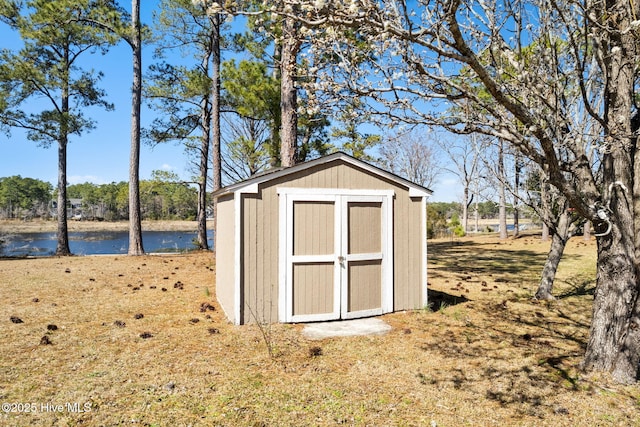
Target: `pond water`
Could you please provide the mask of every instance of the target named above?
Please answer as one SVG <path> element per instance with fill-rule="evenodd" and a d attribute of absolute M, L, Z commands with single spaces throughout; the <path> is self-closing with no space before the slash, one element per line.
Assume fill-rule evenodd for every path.
<path fill-rule="evenodd" d="M 69 243 L 71 252 L 76 255 L 113 254 L 126 254 L 128 250 L 128 231 L 87 231 L 85 232 L 69 232 Z M 55 253 L 57 241 L 55 232 L 40 232 L 38 233 L 25 233 L 7 234 L 0 236 L 0 256 L 49 256 Z M 195 249 L 194 241 L 197 237 L 197 232 L 159 231 L 143 231 L 143 245 L 146 253 L 161 252 L 182 252 Z M 211 248 L 213 244 L 213 232 L 208 230 L 208 242 Z"/>

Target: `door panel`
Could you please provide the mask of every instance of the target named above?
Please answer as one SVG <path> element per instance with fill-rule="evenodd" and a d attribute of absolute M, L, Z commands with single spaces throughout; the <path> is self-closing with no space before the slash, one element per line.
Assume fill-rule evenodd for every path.
<path fill-rule="evenodd" d="M 335 232 L 335 202 L 311 201 L 294 201 L 293 206 L 293 255 L 332 255 L 335 250 L 334 238 Z"/>
<path fill-rule="evenodd" d="M 351 254 L 381 252 L 381 203 L 350 202 L 348 206 L 348 253 Z"/>
<path fill-rule="evenodd" d="M 342 294 L 341 317 L 346 318 L 352 318 L 382 314 L 382 294 L 383 278 L 382 274 L 383 246 L 383 234 L 382 230 L 383 218 L 382 198 L 374 196 L 343 196 L 342 201 L 343 216 L 342 220 L 343 234 L 342 251 L 343 255 Z"/>
<path fill-rule="evenodd" d="M 377 310 L 381 308 L 381 264 L 381 260 L 373 260 L 369 261 L 349 261 L 348 279 L 347 312 L 352 313 L 373 310 Z"/>
<path fill-rule="evenodd" d="M 293 316 L 308 315 L 315 315 L 331 313 L 335 310 L 333 306 L 335 286 L 334 281 L 334 273 L 335 267 L 333 262 L 329 263 L 320 263 L 298 264 L 293 264 L 293 282 L 292 286 L 293 298 Z"/>
<path fill-rule="evenodd" d="M 290 222 L 287 226 L 288 258 L 287 264 L 286 319 L 295 322 L 339 319 L 340 313 L 339 274 L 337 252 L 339 248 L 339 233 L 336 229 L 336 205 L 335 198 L 319 197 L 315 200 L 311 197 L 293 197 L 287 207 L 287 217 Z"/>

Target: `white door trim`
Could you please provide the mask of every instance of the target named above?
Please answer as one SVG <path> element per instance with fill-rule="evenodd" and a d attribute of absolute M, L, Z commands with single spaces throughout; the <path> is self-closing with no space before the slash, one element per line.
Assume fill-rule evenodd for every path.
<path fill-rule="evenodd" d="M 279 299 L 278 308 L 280 322 L 299 322 L 332 320 L 340 318 L 349 318 L 370 316 L 393 311 L 393 199 L 396 193 L 392 190 L 312 189 L 298 188 L 278 188 L 279 202 Z M 348 201 L 376 201 L 382 204 L 381 234 L 382 238 L 382 252 L 374 254 L 355 254 L 350 257 L 353 261 L 371 259 L 373 255 L 382 259 L 381 308 L 351 313 L 346 312 L 346 293 L 348 289 L 346 285 L 347 269 L 340 266 L 340 257 L 346 254 L 346 231 L 348 227 L 346 208 Z M 330 255 L 293 255 L 293 205 L 295 201 L 329 201 L 334 203 L 335 210 L 334 233 L 334 253 Z M 293 315 L 293 294 L 291 289 L 293 277 L 293 263 L 298 262 L 330 262 L 334 261 L 334 291 L 333 312 L 309 315 Z"/>

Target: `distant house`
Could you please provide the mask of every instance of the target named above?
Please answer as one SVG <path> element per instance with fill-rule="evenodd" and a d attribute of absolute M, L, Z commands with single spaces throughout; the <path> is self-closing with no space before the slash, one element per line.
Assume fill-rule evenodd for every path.
<path fill-rule="evenodd" d="M 82 215 L 83 205 L 83 199 L 79 198 L 72 198 L 67 200 L 67 217 L 70 219 L 74 219 L 78 220 L 83 219 L 83 213 Z M 57 215 L 57 200 L 51 200 L 51 216 L 56 217 Z"/>
<path fill-rule="evenodd" d="M 255 322 L 306 322 L 372 316 L 399 310 L 423 308 L 427 303 L 426 201 L 431 191 L 391 173 L 339 152 L 288 168 L 273 170 L 221 189 L 213 194 L 218 197 L 216 240 L 216 291 L 218 300 L 229 319 L 236 324 Z"/>

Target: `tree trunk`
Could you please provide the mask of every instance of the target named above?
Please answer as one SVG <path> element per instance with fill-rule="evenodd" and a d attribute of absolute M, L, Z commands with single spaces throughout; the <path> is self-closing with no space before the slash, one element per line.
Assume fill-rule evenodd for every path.
<path fill-rule="evenodd" d="M 615 380 L 621 383 L 634 383 L 638 378 L 640 359 L 640 302 L 638 297 L 640 289 L 640 199 L 640 157 L 636 127 L 632 122 L 631 114 L 634 110 L 634 89 L 638 47 L 636 35 L 626 30 L 639 13 L 637 3 L 619 0 L 601 4 L 606 7 L 599 16 L 608 15 L 606 23 L 617 30 L 600 33 L 602 27 L 594 24 L 594 33 L 605 43 L 607 56 L 603 59 L 608 83 L 604 89 L 604 98 L 606 103 L 604 122 L 608 125 L 604 133 L 603 143 L 607 149 L 602 156 L 603 198 L 606 208 L 600 210 L 599 218 L 604 216 L 606 220 L 598 222 L 598 218 L 593 218 L 594 230 L 599 234 L 598 239 L 597 283 L 594 298 L 592 322 L 583 367 L 589 369 L 611 372 Z"/>
<path fill-rule="evenodd" d="M 521 171 L 520 157 L 519 153 L 516 153 L 515 158 L 515 172 L 514 193 L 513 216 L 513 221 L 514 227 L 513 236 L 514 238 L 519 236 L 519 208 L 518 210 L 519 202 L 520 173 Z"/>
<path fill-rule="evenodd" d="M 65 47 L 64 56 L 66 68 L 66 74 L 65 83 L 62 89 L 61 100 L 61 109 L 64 116 L 61 121 L 60 126 L 58 142 L 58 186 L 57 225 L 57 238 L 56 255 L 63 256 L 67 256 L 71 254 L 69 245 L 68 232 L 67 203 L 67 158 L 68 136 L 69 129 L 66 120 L 66 116 L 69 112 L 69 85 L 70 53 L 67 45 Z"/>
<path fill-rule="evenodd" d="M 212 74 L 212 145 L 213 192 L 223 187 L 222 186 L 221 136 L 220 111 L 220 93 L 221 89 L 220 72 L 221 61 L 220 38 L 220 32 L 221 18 L 219 14 L 215 14 L 213 18 L 214 20 L 214 34 Z M 214 241 L 214 249 L 215 247 L 215 235 L 217 228 L 217 200 L 215 197 L 213 201 L 213 219 Z"/>
<path fill-rule="evenodd" d="M 548 190 L 547 177 L 543 173 L 540 185 L 541 197 L 541 201 L 542 209 L 545 214 L 551 211 L 548 195 L 549 194 Z M 545 218 L 541 218 L 543 222 L 542 229 L 541 241 L 546 242 L 549 238 L 549 227 Z"/>
<path fill-rule="evenodd" d="M 57 208 L 57 240 L 56 255 L 61 256 L 66 256 L 71 254 L 69 246 L 67 219 L 67 179 L 66 175 L 67 163 L 67 145 L 66 136 L 59 141 L 58 148 L 58 185 Z"/>
<path fill-rule="evenodd" d="M 280 70 L 281 68 L 281 146 L 280 150 L 281 164 L 284 168 L 292 166 L 296 163 L 297 129 L 297 91 L 295 83 L 297 56 L 299 45 L 295 20 L 286 16 L 283 20 L 283 38 Z"/>
<path fill-rule="evenodd" d="M 591 239 L 591 222 L 587 220 L 584 224 L 583 229 L 583 240 L 588 241 L 592 240 Z"/>
<path fill-rule="evenodd" d="M 474 232 L 477 233 L 479 232 L 479 204 L 478 199 L 479 201 L 479 196 L 477 193 L 474 208 L 474 222 L 475 220 L 474 228 Z"/>
<path fill-rule="evenodd" d="M 462 226 L 463 232 L 466 236 L 467 231 L 468 221 L 469 192 L 469 184 L 465 182 L 465 186 L 463 190 L 462 216 L 461 224 Z"/>
<path fill-rule="evenodd" d="M 549 233 L 549 228 L 546 223 L 542 223 L 541 241 L 545 242 L 549 240 L 550 232 Z"/>
<path fill-rule="evenodd" d="M 621 227 L 614 223 L 610 234 L 598 238 L 597 284 L 593 307 L 593 315 L 585 357 L 582 366 L 587 370 L 610 371 L 618 382 L 631 383 L 637 380 L 640 351 L 638 304 L 637 274 L 634 268 L 635 264 L 632 229 L 628 221 Z"/>
<path fill-rule="evenodd" d="M 207 228 L 207 184 L 208 170 L 209 154 L 211 134 L 210 130 L 211 124 L 211 109 L 208 97 L 206 97 L 202 100 L 201 107 L 201 113 L 202 129 L 200 153 L 198 188 L 197 234 L 197 243 L 199 248 L 204 250 L 208 249 Z"/>
<path fill-rule="evenodd" d="M 505 184 L 506 180 L 504 168 L 504 146 L 502 141 L 500 139 L 498 149 L 498 161 L 499 187 L 499 221 L 500 239 L 505 239 L 508 237 L 506 215 L 506 193 Z"/>
<path fill-rule="evenodd" d="M 131 139 L 129 174 L 129 242 L 128 255 L 140 255 L 144 254 L 142 238 L 140 198 L 139 181 L 140 148 L 141 138 L 141 116 L 142 66 L 141 49 L 140 0 L 132 0 L 132 25 L 133 33 L 130 41 L 133 52 L 133 69 L 132 102 Z"/>
<path fill-rule="evenodd" d="M 638 201 L 632 192 L 638 190 L 640 177 L 634 174 L 640 170 L 638 163 L 640 156 L 634 139 L 635 153 L 621 142 L 633 134 L 630 122 L 624 120 L 632 109 L 633 97 L 630 93 L 610 95 L 610 114 L 616 118 L 605 137 L 605 143 L 610 144 L 611 150 L 603 155 L 602 164 L 604 198 L 607 209 L 601 209 L 601 213 L 606 219 L 600 222 L 594 221 L 593 226 L 598 235 L 596 288 L 593 306 L 593 314 L 585 356 L 582 366 L 587 370 L 606 371 L 611 372 L 614 379 L 621 383 L 629 384 L 637 381 L 640 362 L 640 331 L 639 282 L 638 247 L 640 243 L 638 228 L 640 221 Z M 613 75 L 617 77 L 616 82 L 627 81 L 630 86 L 633 79 L 633 67 L 628 62 L 626 66 L 614 67 Z M 620 54 L 618 49 L 612 56 Z"/>
<path fill-rule="evenodd" d="M 534 298 L 540 300 L 553 300 L 556 298 L 552 295 L 553 285 L 557 270 L 569 237 L 569 229 L 571 222 L 569 213 L 565 209 L 560 215 L 553 234 L 550 249 L 548 253 L 547 259 L 543 269 L 540 282 Z"/>

